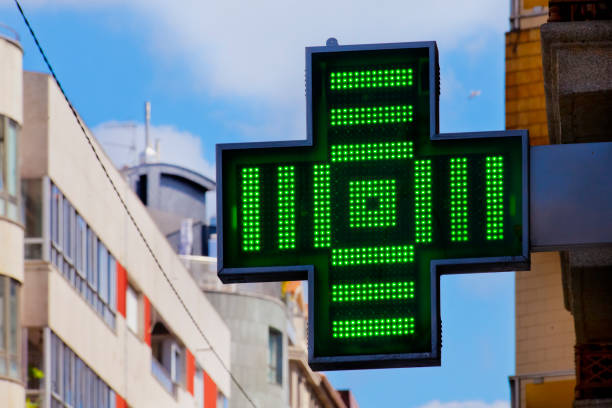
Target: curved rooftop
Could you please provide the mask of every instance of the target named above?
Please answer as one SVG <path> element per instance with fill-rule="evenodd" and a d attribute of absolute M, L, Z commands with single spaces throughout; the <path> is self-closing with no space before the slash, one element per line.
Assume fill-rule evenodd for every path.
<path fill-rule="evenodd" d="M 150 170 L 154 169 L 160 173 L 166 175 L 168 175 L 187 180 L 192 183 L 202 187 L 208 191 L 215 190 L 216 186 L 215 181 L 201 174 L 187 168 L 172 164 L 166 163 L 145 163 L 122 170 L 122 173 L 129 178 L 136 175 L 146 174 Z"/>

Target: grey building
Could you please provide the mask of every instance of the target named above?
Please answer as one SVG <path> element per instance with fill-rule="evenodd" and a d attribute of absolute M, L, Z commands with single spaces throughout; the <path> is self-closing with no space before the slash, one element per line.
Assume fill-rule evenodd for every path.
<path fill-rule="evenodd" d="M 215 233 L 215 226 L 209 226 L 206 217 L 206 192 L 216 189 L 214 181 L 198 173 L 176 165 L 161 163 L 144 163 L 137 166 L 124 169 L 123 173 L 131 187 L 146 206 L 163 234 L 167 236 L 168 240 L 178 253 L 188 255 L 209 255 L 209 236 Z"/>

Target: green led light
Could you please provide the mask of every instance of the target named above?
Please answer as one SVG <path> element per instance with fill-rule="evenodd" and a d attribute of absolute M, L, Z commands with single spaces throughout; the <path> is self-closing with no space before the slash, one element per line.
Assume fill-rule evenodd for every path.
<path fill-rule="evenodd" d="M 332 258 L 331 260 L 332 266 L 346 266 L 363 265 L 380 264 L 405 263 L 414 262 L 414 247 L 411 245 L 403 245 L 399 246 L 366 247 L 358 248 L 332 249 Z"/>
<path fill-rule="evenodd" d="M 346 126 L 357 125 L 380 124 L 404 123 L 413 121 L 413 105 L 394 105 L 392 106 L 378 106 L 364 107 L 342 108 L 332 108 L 330 114 L 330 124 L 333 126 Z"/>
<path fill-rule="evenodd" d="M 280 166 L 278 169 L 278 225 L 279 249 L 294 249 L 296 246 L 295 195 L 296 188 L 295 181 L 295 166 Z"/>
<path fill-rule="evenodd" d="M 504 238 L 503 207 L 503 156 L 486 156 L 486 201 L 486 240 L 501 240 Z"/>
<path fill-rule="evenodd" d="M 346 71 L 342 72 L 330 72 L 330 90 L 336 90 L 343 91 L 355 89 L 393 87 L 401 87 L 412 86 L 413 82 L 413 74 L 412 69 L 406 68 L 394 68 L 396 69 L 374 70 Z"/>
<path fill-rule="evenodd" d="M 336 284 L 332 285 L 332 302 L 364 302 L 390 300 L 404 300 L 414 298 L 414 281 L 399 281 L 397 282 L 383 282 L 352 284 Z"/>
<path fill-rule="evenodd" d="M 397 317 L 393 318 L 366 319 L 358 320 L 339 320 L 332 321 L 332 336 L 335 338 L 358 338 L 369 337 L 392 336 L 402 336 L 414 334 L 415 325 L 413 317 Z"/>
<path fill-rule="evenodd" d="M 409 141 L 405 142 L 390 142 L 378 143 L 356 144 L 331 145 L 331 162 L 352 162 L 357 161 L 380 160 L 409 159 L 413 158 L 413 142 Z"/>
<path fill-rule="evenodd" d="M 313 209 L 314 215 L 314 248 L 321 248 L 329 247 L 331 243 L 331 187 L 330 164 L 314 165 L 314 172 L 313 177 L 314 183 L 314 205 Z"/>
<path fill-rule="evenodd" d="M 414 176 L 415 184 L 415 240 L 418 243 L 431 243 L 433 235 L 432 220 L 432 165 L 430 159 L 415 160 L 415 172 Z"/>
<path fill-rule="evenodd" d="M 468 241 L 468 187 L 467 158 L 450 158 L 450 225 L 451 229 L 450 236 L 452 242 L 464 242 Z"/>
<path fill-rule="evenodd" d="M 396 181 L 392 179 L 386 179 L 384 180 L 358 180 L 349 182 L 349 224 L 351 228 L 391 227 L 396 225 Z"/>
<path fill-rule="evenodd" d="M 260 200 L 260 169 L 256 167 L 249 167 L 241 169 L 241 204 L 242 226 L 242 247 L 243 251 L 259 251 L 261 242 Z"/>

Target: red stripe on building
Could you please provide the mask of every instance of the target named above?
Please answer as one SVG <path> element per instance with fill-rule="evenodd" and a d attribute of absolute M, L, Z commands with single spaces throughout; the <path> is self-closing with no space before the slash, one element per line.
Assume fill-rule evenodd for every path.
<path fill-rule="evenodd" d="M 145 343 L 151 346 L 151 305 L 149 300 L 147 296 L 143 294 L 144 312 L 144 339 Z"/>
<path fill-rule="evenodd" d="M 209 376 L 205 371 L 204 373 L 204 408 L 216 408 L 217 404 L 217 387 L 213 380 Z"/>
<path fill-rule="evenodd" d="M 116 306 L 118 311 L 125 319 L 126 315 L 126 301 L 127 279 L 127 272 L 123 266 L 117 261 L 117 304 Z"/>
<path fill-rule="evenodd" d="M 126 402 L 120 395 L 116 394 L 116 408 L 128 408 L 128 406 Z"/>
<path fill-rule="evenodd" d="M 187 348 L 186 353 L 186 388 L 188 392 L 192 395 L 194 395 L 194 385 L 195 367 L 195 363 L 194 356 Z"/>

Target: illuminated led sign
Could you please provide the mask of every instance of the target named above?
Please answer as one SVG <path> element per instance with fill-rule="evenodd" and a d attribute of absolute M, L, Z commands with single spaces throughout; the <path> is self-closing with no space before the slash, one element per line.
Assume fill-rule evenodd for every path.
<path fill-rule="evenodd" d="M 438 133 L 438 60 L 435 42 L 307 48 L 307 137 L 306 141 L 217 145 L 219 249 L 218 259 L 219 277 L 225 282 L 279 281 L 309 279 L 309 364 L 315 369 L 332 369 L 440 365 L 439 274 L 523 269 L 528 266 L 527 179 L 527 132 L 519 131 L 447 134 Z"/>

